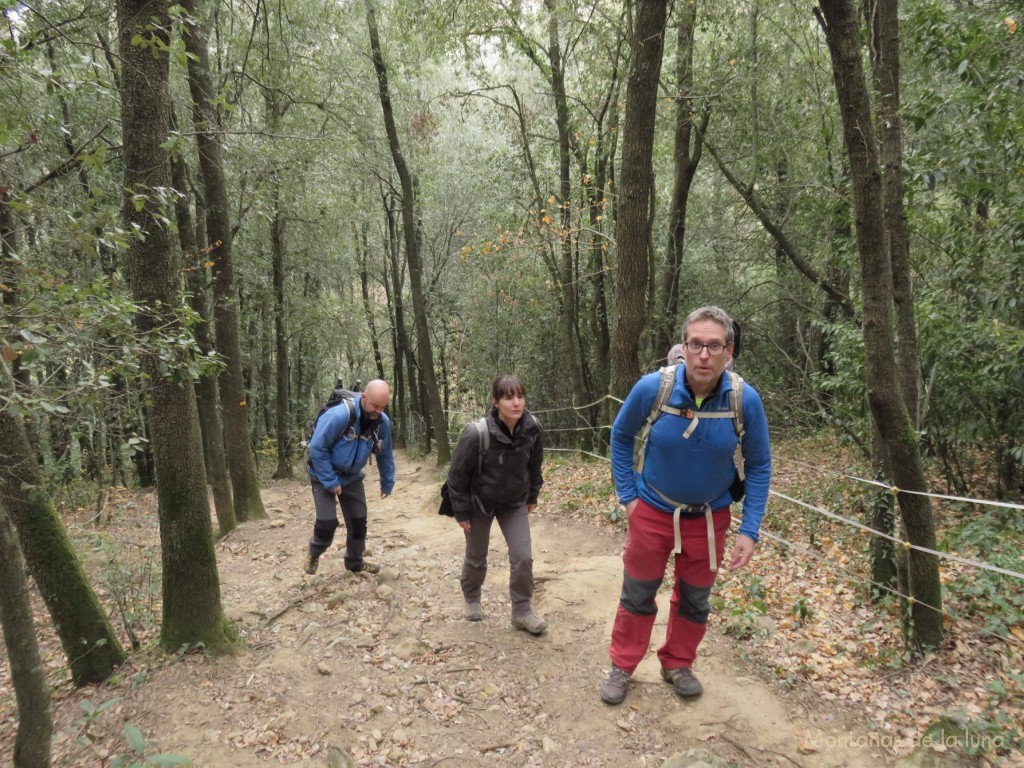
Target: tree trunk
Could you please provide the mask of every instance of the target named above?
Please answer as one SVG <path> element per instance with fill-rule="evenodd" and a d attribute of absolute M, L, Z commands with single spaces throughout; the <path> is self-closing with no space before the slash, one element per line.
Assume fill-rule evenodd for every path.
<path fill-rule="evenodd" d="M 892 469 L 894 483 L 898 488 L 923 494 L 927 489 L 917 435 L 898 384 L 900 380 L 894 355 L 892 270 L 885 239 L 882 184 L 866 80 L 861 60 L 860 31 L 852 0 L 820 0 L 819 18 L 829 48 L 853 183 L 854 215 L 860 261 L 864 311 L 863 330 L 865 351 L 868 401 Z M 909 580 L 912 598 L 913 644 L 916 651 L 935 646 L 942 640 L 942 599 L 937 556 L 913 548 L 909 554 Z M 911 545 L 936 550 L 935 526 L 928 496 L 902 492 L 898 497 L 902 519 Z"/>
<path fill-rule="evenodd" d="M 208 480 L 212 488 L 219 533 L 223 537 L 237 526 L 225 458 L 222 423 L 219 413 L 217 379 L 211 374 L 202 372 L 195 386 L 203 446 L 204 464 Z M 175 154 L 171 159 L 172 182 L 179 193 L 175 203 L 176 217 L 180 247 L 185 260 L 185 271 L 190 292 L 190 306 L 201 319 L 194 327 L 196 342 L 201 353 L 205 355 L 212 351 L 209 332 L 210 312 L 205 276 L 205 258 L 199 254 L 199 245 L 191 212 L 187 167 L 183 158 Z"/>
<path fill-rule="evenodd" d="M 416 200 L 413 179 L 401 149 L 390 96 L 387 67 L 382 54 L 373 0 L 364 0 L 373 61 L 377 77 L 379 94 L 391 155 L 401 183 L 402 195 L 403 231 L 408 265 L 422 381 L 429 407 L 431 420 L 437 445 L 437 465 L 445 465 L 450 461 L 451 453 L 446 422 L 442 408 L 434 365 L 433 354 L 422 284 L 422 267 L 416 230 Z"/>
<path fill-rule="evenodd" d="M 903 201 L 904 190 L 902 168 L 902 127 L 900 107 L 900 54 L 897 0 L 865 0 L 865 9 L 871 41 L 869 48 L 877 93 L 878 134 L 882 167 L 883 205 L 884 220 L 891 263 L 897 336 L 896 354 L 900 387 L 913 424 L 916 428 L 920 424 L 919 401 L 919 355 L 909 255 L 909 245 Z"/>
<path fill-rule="evenodd" d="M 23 555 L 50 614 L 64 651 L 75 686 L 103 682 L 126 658 L 116 634 L 89 583 L 52 501 L 43 494 L 44 483 L 36 457 L 30 445 L 22 418 L 6 406 L 0 409 L 0 501 L 6 508 L 17 530 Z M 14 395 L 14 382 L 7 364 L 0 359 L 0 386 L 5 401 Z"/>
<path fill-rule="evenodd" d="M 362 228 L 362 233 L 358 232 L 353 223 L 353 242 L 359 260 L 361 293 L 364 313 L 369 331 L 373 353 L 376 374 L 379 379 L 385 379 L 385 373 L 382 353 L 379 341 L 374 314 L 374 306 L 370 298 L 369 281 L 369 252 L 367 228 L 365 224 Z"/>
<path fill-rule="evenodd" d="M 578 280 L 574 246 L 579 234 L 573 220 L 570 141 L 572 129 L 565 83 L 565 75 L 559 30 L 557 0 L 544 0 L 548 14 L 548 75 L 555 106 L 555 125 L 558 137 L 559 183 L 559 255 L 557 272 L 561 303 L 560 320 L 568 357 L 565 361 L 572 386 L 572 402 L 575 406 L 593 401 L 586 385 L 588 375 L 584 349 L 579 339 L 580 327 L 580 284 Z M 596 410 L 589 414 L 591 427 L 596 426 Z"/>
<path fill-rule="evenodd" d="M 649 203 L 654 180 L 652 158 L 658 84 L 661 68 L 666 19 L 666 0 L 638 0 L 630 71 L 627 88 L 616 231 L 618 262 L 618 275 L 616 283 L 616 302 L 618 314 L 612 339 L 611 370 L 612 393 L 620 397 L 625 395 L 639 376 L 638 344 L 644 330 L 649 257 Z"/>
<path fill-rule="evenodd" d="M 274 295 L 274 309 L 276 405 L 275 410 L 276 417 L 275 428 L 277 448 L 277 467 L 273 476 L 277 479 L 289 479 L 293 477 L 291 462 L 292 446 L 292 433 L 290 427 L 290 368 L 286 322 L 285 277 L 285 222 L 280 207 L 280 177 L 275 173 L 271 179 L 274 214 L 270 224 L 270 232 L 272 255 L 272 279 Z"/>
<path fill-rule="evenodd" d="M 425 405 L 419 399 L 419 392 L 416 359 L 407 331 L 403 294 L 403 269 L 400 257 L 400 243 L 397 235 L 394 211 L 389 204 L 389 197 L 384 197 L 384 204 L 388 233 L 388 240 L 386 246 L 386 254 L 390 259 L 392 301 L 394 310 L 394 326 L 396 397 L 399 414 L 410 413 L 409 423 L 416 424 L 416 416 L 424 417 Z M 408 426 L 403 430 L 400 419 L 394 445 L 404 447 L 412 431 Z M 403 376 L 403 363 L 405 372 Z"/>
<path fill-rule="evenodd" d="M 11 680 L 17 704 L 18 724 L 13 753 L 13 768 L 50 768 L 50 741 L 53 729 L 49 688 L 39 652 L 23 558 L 17 542 L 17 534 L 4 506 L 0 503 L 0 615 Z"/>
<path fill-rule="evenodd" d="M 188 360 L 166 363 L 155 342 L 141 357 L 151 401 L 148 414 L 157 474 L 157 491 L 161 542 L 163 615 L 160 644 L 167 650 L 177 650 L 183 645 L 201 643 L 209 650 L 220 650 L 232 645 L 233 634 L 223 615 L 205 479 L 198 416 L 192 384 L 181 372 L 188 370 Z M 170 232 L 161 213 L 161 190 L 171 186 L 170 164 L 164 147 L 170 128 L 169 58 L 164 48 L 171 23 L 166 0 L 122 0 L 117 4 L 122 68 L 122 110 L 124 173 L 123 218 L 127 231 L 140 233 L 129 245 L 127 257 L 128 274 L 134 298 L 142 308 L 135 320 L 144 339 L 159 332 L 184 332 L 175 312 L 180 303 L 180 264 Z M 152 49 L 132 43 L 137 38 L 156 39 Z"/>
<path fill-rule="evenodd" d="M 232 236 L 218 117 L 213 101 L 214 91 L 210 71 L 205 30 L 198 25 L 196 0 L 185 0 L 181 5 L 191 18 L 182 25 L 182 34 L 188 55 L 188 75 L 194 121 L 197 137 L 207 219 L 210 260 L 213 264 L 215 305 L 214 309 L 217 350 L 224 359 L 225 367 L 220 379 L 227 456 L 233 491 L 235 513 L 239 522 L 267 517 L 260 494 L 258 477 L 250 441 L 249 410 L 243 375 L 232 257 Z"/>
<path fill-rule="evenodd" d="M 696 20 L 696 2 L 678 2 L 679 19 L 677 29 L 676 76 L 676 112 L 674 162 L 674 178 L 669 213 L 669 230 L 664 271 L 662 275 L 661 298 L 657 314 L 659 319 L 655 332 L 655 351 L 660 355 L 680 340 L 679 310 L 680 304 L 680 278 L 683 261 L 688 199 L 702 151 L 702 137 L 709 118 L 709 112 L 704 112 L 700 129 L 695 132 L 693 128 L 693 74 L 692 70 L 694 31 Z"/>

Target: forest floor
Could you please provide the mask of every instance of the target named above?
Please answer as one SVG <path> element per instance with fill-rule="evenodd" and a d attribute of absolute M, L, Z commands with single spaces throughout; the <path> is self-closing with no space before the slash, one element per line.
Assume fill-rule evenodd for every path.
<path fill-rule="evenodd" d="M 306 481 L 270 481 L 262 493 L 269 518 L 244 524 L 216 544 L 224 610 L 245 642 L 238 655 L 215 657 L 190 649 L 166 657 L 153 650 L 152 628 L 126 666 L 105 686 L 74 691 L 68 683 L 58 645 L 41 608 L 36 613 L 45 660 L 54 688 L 54 766 L 97 766 L 133 752 L 123 734 L 126 723 L 146 736 L 146 752 L 188 756 L 196 766 L 218 768 L 307 763 L 316 766 L 661 766 L 668 758 L 686 752 L 685 766 L 703 755 L 713 765 L 865 768 L 892 765 L 967 765 L 963 751 L 922 740 L 923 727 L 949 706 L 924 666 L 851 674 L 839 662 L 860 640 L 842 628 L 850 618 L 802 615 L 800 623 L 758 612 L 744 634 L 735 632 L 740 603 L 758 581 L 722 571 L 716 593 L 720 596 L 695 670 L 707 689 L 698 700 L 680 700 L 662 680 L 653 650 L 636 671 L 626 703 L 613 708 L 600 701 L 597 688 L 608 667 L 607 644 L 620 589 L 622 528 L 610 520 L 611 498 L 591 503 L 578 489 L 599 489 L 608 469 L 557 460 L 546 471 L 546 486 L 532 524 L 537 591 L 534 608 L 551 626 L 545 636 L 533 637 L 510 626 L 505 543 L 495 526 L 481 623 L 465 622 L 459 583 L 464 538 L 453 520 L 436 515 L 441 474 L 430 462 L 399 455 L 396 490 L 388 500 L 376 499 L 376 467 L 367 474 L 370 503 L 368 559 L 384 565 L 378 576 L 347 573 L 338 546 L 325 553 L 315 577 L 301 571 L 313 513 Z M 68 523 L 90 569 L 107 569 L 103 599 L 130 596 L 129 623 L 143 601 L 158 618 L 159 547 L 154 493 L 122 492 L 106 502 L 109 519 L 100 524 Z M 0 763 L 7 765 L 17 722 L 5 657 L 0 665 Z M 663 590 L 652 648 L 664 637 L 668 592 Z M 1002 765 L 1024 765 L 1016 752 L 998 757 Z M 814 677 L 836 677 L 833 694 Z"/>

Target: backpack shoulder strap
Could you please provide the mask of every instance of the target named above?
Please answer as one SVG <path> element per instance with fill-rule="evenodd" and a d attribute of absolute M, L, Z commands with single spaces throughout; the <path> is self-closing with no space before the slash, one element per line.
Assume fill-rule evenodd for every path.
<path fill-rule="evenodd" d="M 674 386 L 676 373 L 679 365 L 669 365 L 661 368 L 658 389 L 650 410 L 644 424 L 635 437 L 634 452 L 634 468 L 637 473 L 642 473 L 645 461 L 645 446 L 651 429 L 654 423 L 665 409 Z"/>
<path fill-rule="evenodd" d="M 489 447 L 490 437 L 486 417 L 482 417 L 474 422 L 478 437 L 477 475 L 479 476 L 481 471 L 483 456 Z"/>
<path fill-rule="evenodd" d="M 742 443 L 745 432 L 743 406 L 743 399 L 744 379 L 737 373 L 729 371 L 732 387 L 730 391 L 730 405 L 734 429 L 737 437 L 737 445 L 734 455 L 734 463 L 736 467 L 738 476 L 742 482 L 745 478 L 744 461 L 742 451 Z"/>
<path fill-rule="evenodd" d="M 342 402 L 347 406 L 348 416 L 348 422 L 343 435 L 352 432 L 356 432 L 358 431 L 356 423 L 354 398 L 350 397 L 343 397 Z"/>

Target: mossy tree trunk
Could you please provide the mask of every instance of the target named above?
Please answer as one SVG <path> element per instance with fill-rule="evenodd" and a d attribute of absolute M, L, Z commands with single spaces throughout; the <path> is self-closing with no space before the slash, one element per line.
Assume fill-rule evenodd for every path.
<path fill-rule="evenodd" d="M 162 209 L 161 190 L 171 187 L 170 161 L 164 148 L 170 125 L 169 61 L 167 31 L 171 27 L 166 0 L 119 0 L 118 17 L 122 71 L 122 112 L 124 179 L 123 217 L 127 230 L 140 233 L 130 244 L 127 256 L 128 274 L 134 298 L 142 308 L 136 319 L 141 335 L 150 341 L 142 362 L 147 381 L 150 404 L 147 413 L 156 467 L 162 562 L 163 612 L 160 643 L 168 650 L 199 643 L 214 651 L 231 647 L 234 638 L 222 611 L 195 395 L 186 360 L 168 360 L 159 336 L 183 331 L 176 309 L 181 305 L 180 258 Z"/>
<path fill-rule="evenodd" d="M 935 528 L 918 438 L 900 383 L 901 379 L 893 352 L 898 341 L 894 328 L 894 290 L 885 225 L 882 173 L 872 116 L 870 97 L 862 61 L 860 28 L 853 0 L 820 0 L 817 12 L 829 49 L 853 185 L 854 215 L 861 272 L 863 299 L 863 335 L 866 358 L 866 375 L 869 406 L 884 447 L 896 487 L 913 493 L 900 493 L 898 499 L 901 516 L 910 544 L 917 546 L 908 553 L 908 579 L 910 588 L 913 650 L 920 651 L 937 646 L 943 637 L 941 584 L 937 557 L 923 550 L 937 549 Z"/>
<path fill-rule="evenodd" d="M 49 612 L 65 653 L 74 683 L 80 686 L 104 681 L 126 658 L 116 634 L 90 585 L 52 501 L 44 492 L 44 481 L 28 439 L 23 418 L 13 410 L 14 382 L 6 363 L 0 362 L 0 384 L 6 403 L 0 410 L 0 500 L 16 526 L 23 555 Z"/>
<path fill-rule="evenodd" d="M 219 533 L 222 537 L 238 526 L 234 510 L 224 448 L 223 426 L 219 409 L 219 394 L 216 376 L 211 373 L 202 373 L 195 386 L 207 479 L 212 489 Z M 210 328 L 210 310 L 205 279 L 204 257 L 199 253 L 199 243 L 191 211 L 187 167 L 184 159 L 179 156 L 172 158 L 171 164 L 172 180 L 178 195 L 175 205 L 179 242 L 185 261 L 184 265 L 190 294 L 189 304 L 201 319 L 195 327 L 196 344 L 204 355 L 212 351 Z"/>
<path fill-rule="evenodd" d="M 50 705 L 49 689 L 39 653 L 28 590 L 24 563 L 17 540 L 17 535 L 4 507 L 0 503 L 0 616 L 10 672 L 18 709 L 18 726 L 13 755 L 14 768 L 50 768 L 50 743 L 53 727 Z"/>
<path fill-rule="evenodd" d="M 195 0 L 186 0 L 181 4 L 190 18 L 182 25 L 182 34 L 188 55 L 188 75 L 204 196 L 210 260 L 213 264 L 215 333 L 217 350 L 224 359 L 225 367 L 220 379 L 220 387 L 228 464 L 232 484 L 235 515 L 240 522 L 267 517 L 260 494 L 259 481 L 250 440 L 249 411 L 242 366 L 237 299 L 232 254 L 232 233 L 219 122 L 214 101 L 216 92 L 211 77 L 205 29 L 197 18 L 198 9 Z"/>

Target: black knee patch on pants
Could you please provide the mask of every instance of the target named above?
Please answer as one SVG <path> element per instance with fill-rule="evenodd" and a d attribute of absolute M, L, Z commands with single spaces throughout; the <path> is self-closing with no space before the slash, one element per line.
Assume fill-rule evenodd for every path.
<path fill-rule="evenodd" d="M 332 543 L 336 530 L 339 526 L 339 522 L 336 518 L 332 520 L 315 520 L 313 531 L 314 540 L 318 543 L 328 546 Z"/>
<path fill-rule="evenodd" d="M 655 598 L 662 581 L 661 579 L 649 580 L 640 580 L 625 574 L 620 599 L 621 606 L 628 612 L 635 615 L 653 615 L 657 613 Z"/>
<path fill-rule="evenodd" d="M 364 518 L 352 518 L 349 533 L 349 537 L 356 541 L 365 541 L 367 534 L 367 518 L 363 517 Z"/>
<path fill-rule="evenodd" d="M 711 592 L 711 586 L 705 587 L 697 587 L 689 584 L 680 579 L 677 585 L 679 592 L 678 615 L 683 618 L 697 624 L 706 624 L 710 611 L 709 597 Z"/>

